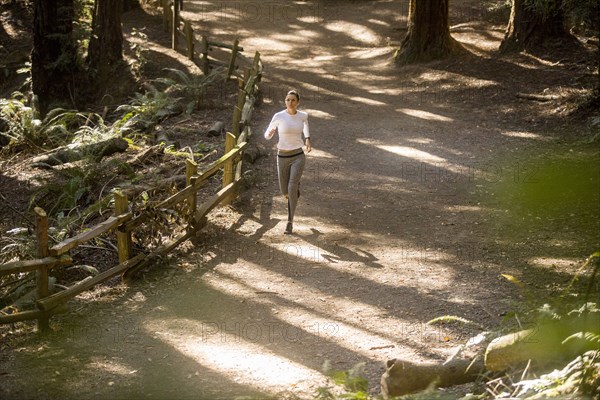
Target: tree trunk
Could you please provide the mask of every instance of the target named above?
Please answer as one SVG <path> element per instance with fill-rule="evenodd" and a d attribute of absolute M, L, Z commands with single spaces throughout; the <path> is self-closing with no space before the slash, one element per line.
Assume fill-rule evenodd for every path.
<path fill-rule="evenodd" d="M 92 35 L 90 39 L 88 50 L 88 66 L 95 72 L 105 72 L 110 70 L 115 64 L 123 59 L 123 36 L 122 32 L 121 19 L 123 0 L 95 0 L 94 7 L 94 12 L 92 24 Z"/>
<path fill-rule="evenodd" d="M 396 63 L 403 64 L 417 62 L 424 62 L 443 58 L 448 56 L 460 49 L 460 45 L 451 37 L 449 27 L 449 4 L 448 0 L 410 0 L 408 32 L 394 58 Z"/>
<path fill-rule="evenodd" d="M 548 43 L 564 42 L 571 43 L 578 41 L 565 29 L 563 9 L 558 6 L 555 11 L 545 16 L 528 5 L 526 0 L 513 0 L 510 17 L 505 36 L 500 46 L 501 52 L 528 50 L 542 47 Z"/>
<path fill-rule="evenodd" d="M 141 9 L 140 1 L 138 0 L 124 0 L 123 7 L 123 12 L 129 11 L 132 10 Z"/>
<path fill-rule="evenodd" d="M 33 48 L 31 56 L 32 64 L 32 85 L 33 93 L 38 97 L 39 110 L 42 116 L 46 114 L 52 103 L 67 103 L 71 104 L 74 97 L 73 88 L 74 74 L 77 70 L 76 63 L 76 47 L 72 37 L 74 12 L 73 0 L 35 0 L 33 4 L 34 8 L 33 33 Z"/>
<path fill-rule="evenodd" d="M 597 47 L 596 52 L 596 66 L 598 69 L 596 76 L 598 77 L 598 81 L 596 87 L 596 98 L 600 103 L 600 39 L 596 44 Z M 596 17 L 595 24 L 596 22 L 596 32 L 600 33 L 600 3 L 596 3 L 596 7 L 594 7 L 594 14 Z"/>

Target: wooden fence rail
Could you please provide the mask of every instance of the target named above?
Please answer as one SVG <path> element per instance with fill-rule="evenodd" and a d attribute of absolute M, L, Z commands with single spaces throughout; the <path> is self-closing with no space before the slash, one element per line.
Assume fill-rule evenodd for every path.
<path fill-rule="evenodd" d="M 183 0 L 175 0 L 179 7 L 173 7 L 172 0 L 162 0 L 161 4 L 163 11 L 163 23 L 166 30 L 170 32 L 171 36 L 171 49 L 179 51 L 179 39 L 185 40 L 185 49 L 184 54 L 200 68 L 206 76 L 210 72 L 210 63 L 228 67 L 225 70 L 226 77 L 229 78 L 235 73 L 237 59 L 243 58 L 240 53 L 244 51 L 243 47 L 239 45 L 239 40 L 235 39 L 233 44 L 229 44 L 209 39 L 206 35 L 200 35 L 200 50 L 196 53 L 195 46 L 197 41 L 195 35 L 191 22 L 181 17 L 179 11 L 183 9 Z M 213 47 L 222 48 L 231 50 L 231 54 L 228 63 L 209 57 L 209 50 Z"/>
<path fill-rule="evenodd" d="M 177 246 L 190 238 L 205 225 L 207 214 L 220 204 L 226 204 L 234 199 L 241 177 L 243 153 L 247 148 L 251 132 L 248 123 L 262 74 L 262 65 L 257 51 L 251 68 L 245 69 L 244 78 L 239 78 L 238 101 L 233 110 L 232 132 L 226 134 L 225 154 L 199 172 L 196 164 L 190 160 L 186 160 L 186 187 L 153 206 L 149 205 L 136 216 L 129 211 L 127 196 L 119 190 L 114 190 L 115 206 L 114 215 L 104 221 L 89 229 L 50 247 L 48 231 L 48 218 L 42 209 L 35 207 L 36 221 L 37 259 L 12 262 L 0 265 L 0 277 L 9 275 L 36 271 L 36 300 L 37 310 L 20 310 L 8 307 L 12 312 L 7 314 L 0 309 L 0 324 L 38 319 L 38 331 L 44 332 L 49 329 L 49 321 L 52 314 L 57 312 L 66 301 L 102 282 L 119 274 L 126 280 L 130 279 L 135 273 L 171 251 Z M 49 270 L 58 266 L 70 265 L 74 262 L 68 252 L 108 232 L 115 232 L 119 257 L 119 264 L 93 277 L 89 277 L 60 292 L 51 294 L 49 284 Z M 143 253 L 132 256 L 132 233 L 142 224 L 152 219 L 158 210 L 187 206 L 188 211 L 184 217 L 185 223 L 185 234 L 169 242 L 158 247 L 147 254 Z M 200 189 L 206 186 L 206 181 L 221 170 L 223 171 L 222 189 L 197 206 L 197 196 Z"/>

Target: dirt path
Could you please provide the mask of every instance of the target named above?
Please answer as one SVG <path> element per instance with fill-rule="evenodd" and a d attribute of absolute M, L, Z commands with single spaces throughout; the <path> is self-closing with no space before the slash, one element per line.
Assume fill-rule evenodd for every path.
<path fill-rule="evenodd" d="M 379 379 L 388 358 L 442 359 L 477 330 L 426 325 L 427 320 L 444 315 L 458 315 L 488 328 L 497 325 L 520 295 L 511 285 L 500 278 L 499 273 L 521 274 L 524 260 L 548 254 L 574 264 L 594 235 L 579 236 L 580 247 L 549 253 L 545 247 L 532 248 L 543 240 L 529 234 L 527 243 L 506 243 L 501 221 L 509 212 L 489 184 L 519 185 L 532 168 L 523 155 L 554 140 L 545 127 L 536 125 L 530 104 L 516 103 L 512 91 L 525 78 L 532 93 L 546 88 L 549 79 L 564 80 L 569 72 L 558 68 L 529 68 L 538 62 L 524 58 L 511 63 L 492 54 L 504 32 L 489 25 L 466 24 L 452 31 L 474 54 L 471 58 L 397 70 L 387 62 L 404 32 L 396 29 L 405 19 L 396 2 L 292 3 L 221 2 L 211 7 L 200 1 L 186 1 L 185 15 L 199 20 L 203 28 L 226 41 L 238 35 L 247 55 L 260 50 L 266 67 L 263 85 L 265 104 L 254 114 L 255 141 L 263 141 L 260 135 L 290 86 L 302 90 L 301 106 L 310 114 L 314 149 L 307 160 L 294 236 L 284 236 L 285 204 L 276 188 L 273 151 L 245 173 L 254 184 L 237 207 L 215 212 L 208 230 L 196 244 L 186 244 L 167 271 L 152 271 L 141 283 L 112 291 L 109 302 L 100 301 L 62 319 L 59 330 L 38 346 L 23 346 L 11 358 L 14 371 L 3 372 L 10 398 L 233 398 L 237 396 L 310 397 L 320 387 L 328 385 L 322 366 L 327 360 L 333 369 L 344 370 L 362 362 L 372 393 L 379 393 Z M 555 269 L 548 279 L 564 276 Z M 542 267 L 529 264 L 533 272 Z"/>

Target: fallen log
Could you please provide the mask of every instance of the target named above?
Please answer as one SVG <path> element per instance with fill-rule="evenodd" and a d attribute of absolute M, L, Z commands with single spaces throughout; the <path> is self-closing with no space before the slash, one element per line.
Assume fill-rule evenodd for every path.
<path fill-rule="evenodd" d="M 0 315 L 7 315 L 17 313 L 27 309 L 31 308 L 35 305 L 38 298 L 37 288 L 33 288 L 23 295 L 14 300 L 12 304 L 1 309 L 0 310 Z M 55 288 L 56 282 L 56 277 L 49 277 L 48 282 L 48 288 L 50 293 L 56 292 Z"/>
<path fill-rule="evenodd" d="M 221 121 L 217 121 L 209 128 L 206 134 L 209 136 L 219 136 L 222 134 L 224 127 L 224 123 Z"/>
<path fill-rule="evenodd" d="M 50 153 L 33 158 L 31 165 L 33 167 L 44 168 L 76 161 L 80 160 L 88 156 L 92 156 L 97 163 L 103 158 L 119 152 L 124 152 L 128 147 L 128 142 L 122 138 L 112 138 L 107 140 L 91 144 L 85 145 L 75 144 L 64 147 Z"/>
<path fill-rule="evenodd" d="M 476 379 L 476 377 L 484 371 L 484 365 L 482 357 L 476 357 L 473 359 L 456 358 L 446 363 L 415 363 L 403 360 L 390 360 L 387 364 L 387 369 L 381 379 L 381 392 L 384 399 L 424 390 L 432 385 L 439 387 L 445 387 L 470 382 Z"/>

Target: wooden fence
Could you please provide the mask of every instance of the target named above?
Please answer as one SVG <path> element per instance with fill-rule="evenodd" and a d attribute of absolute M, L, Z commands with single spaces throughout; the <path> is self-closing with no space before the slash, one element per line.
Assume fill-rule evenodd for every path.
<path fill-rule="evenodd" d="M 246 69 L 243 78 L 238 78 L 239 86 L 237 103 L 234 108 L 232 132 L 226 132 L 225 150 L 223 156 L 199 172 L 197 164 L 189 159 L 186 162 L 186 187 L 152 207 L 148 206 L 136 216 L 129 211 L 128 198 L 122 191 L 114 190 L 114 215 L 97 225 L 77 235 L 50 246 L 48 231 L 49 225 L 47 215 L 43 209 L 35 207 L 36 222 L 37 259 L 0 264 L 0 277 L 34 271 L 36 272 L 36 301 L 37 309 L 21 311 L 16 309 L 10 314 L 0 315 L 0 324 L 4 324 L 27 320 L 38 319 L 38 331 L 44 332 L 48 329 L 51 315 L 57 312 L 66 301 L 100 283 L 120 274 L 127 280 L 137 272 L 190 238 L 205 225 L 207 214 L 219 204 L 226 204 L 236 197 L 236 190 L 242 175 L 242 155 L 247 146 L 251 132 L 249 122 L 263 69 L 258 51 L 251 68 Z M 113 232 L 116 236 L 119 264 L 95 276 L 87 278 L 59 292 L 50 295 L 49 284 L 49 272 L 52 268 L 72 264 L 72 259 L 69 254 L 71 250 L 108 232 Z M 132 254 L 132 233 L 146 221 L 151 221 L 157 210 L 174 209 L 179 207 L 187 210 L 185 217 L 185 234 L 146 253 Z M 197 205 L 197 193 L 209 178 L 223 169 L 222 188 L 201 204 Z"/>
<path fill-rule="evenodd" d="M 199 67 L 200 67 L 205 75 L 209 73 L 211 63 L 221 66 L 226 66 L 225 74 L 228 79 L 233 75 L 236 69 L 236 63 L 239 58 L 244 57 L 240 54 L 244 49 L 239 44 L 239 40 L 235 39 L 233 44 L 229 44 L 211 40 L 205 35 L 201 35 L 200 46 L 199 52 L 195 52 L 196 37 L 191 22 L 181 17 L 180 12 L 183 8 L 183 0 L 175 0 L 175 5 L 173 8 L 172 0 L 161 0 L 163 12 L 163 22 L 164 26 L 171 34 L 172 49 L 179 50 L 179 39 L 185 40 L 185 55 Z M 212 47 L 216 47 L 231 50 L 231 52 L 228 63 L 209 57 L 209 51 Z"/>

